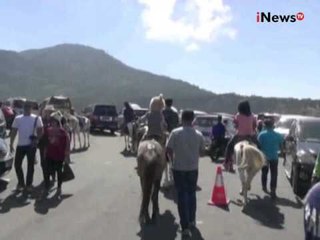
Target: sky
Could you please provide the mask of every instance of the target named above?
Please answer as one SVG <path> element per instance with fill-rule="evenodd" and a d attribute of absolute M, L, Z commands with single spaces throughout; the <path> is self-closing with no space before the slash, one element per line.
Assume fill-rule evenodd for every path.
<path fill-rule="evenodd" d="M 314 0 L 138 0 L 0 0 L 0 49 L 21 51 L 22 50 L 47 47 L 63 43 L 75 43 L 87 45 L 104 50 L 129 66 L 186 81 L 205 89 L 218 93 L 228 93 L 232 92 L 244 95 L 250 95 L 320 99 L 320 0 Z M 269 12 L 273 15 L 294 15 L 300 12 L 304 12 L 304 20 L 291 23 L 256 23 L 257 12 Z"/>

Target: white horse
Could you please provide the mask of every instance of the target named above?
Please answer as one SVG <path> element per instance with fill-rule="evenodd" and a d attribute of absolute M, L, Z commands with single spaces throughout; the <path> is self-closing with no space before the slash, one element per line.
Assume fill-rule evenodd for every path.
<path fill-rule="evenodd" d="M 250 144 L 248 141 L 242 141 L 236 144 L 234 149 L 235 151 L 235 158 L 241 182 L 241 189 L 240 193 L 244 198 L 244 205 L 246 205 L 248 201 L 247 193 L 251 188 L 251 182 L 254 177 L 262 168 L 265 165 L 266 161 L 264 154 L 255 146 Z"/>
<path fill-rule="evenodd" d="M 80 135 L 80 128 L 79 121 L 77 117 L 69 113 L 64 113 L 64 117 L 65 117 L 67 121 L 66 123 L 66 127 L 70 134 L 71 134 L 70 139 L 71 142 L 73 142 L 73 148 L 71 149 L 75 150 L 76 148 L 76 135 L 78 139 L 79 147 L 81 150 L 82 146 Z"/>
<path fill-rule="evenodd" d="M 84 148 L 89 147 L 90 147 L 90 129 L 91 125 L 90 121 L 87 117 L 79 115 L 77 116 L 79 123 L 79 125 L 80 133 L 84 134 L 83 135 L 84 141 Z"/>

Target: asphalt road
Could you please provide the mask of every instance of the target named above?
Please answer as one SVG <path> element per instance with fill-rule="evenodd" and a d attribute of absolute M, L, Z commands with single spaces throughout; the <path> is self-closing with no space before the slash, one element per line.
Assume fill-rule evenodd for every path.
<path fill-rule="evenodd" d="M 179 220 L 173 190 L 160 193 L 160 217 L 157 225 L 140 228 L 137 220 L 140 203 L 140 188 L 139 181 L 134 169 L 136 162 L 134 157 L 126 157 L 121 154 L 124 146 L 123 138 L 103 135 L 91 137 L 91 148 L 86 151 L 73 154 L 72 159 L 75 163 L 71 165 L 76 175 L 76 179 L 63 185 L 63 194 L 61 199 L 56 198 L 54 190 L 50 195 L 48 199 L 43 201 L 38 200 L 42 178 L 39 163 L 36 167 L 34 184 L 36 188 L 34 194 L 28 198 L 14 195 L 12 191 L 17 183 L 14 170 L 8 176 L 11 180 L 6 189 L 1 189 L 0 196 L 0 240 L 53 240 L 57 239 L 94 240 L 106 239 L 119 240 L 131 239 L 160 240 L 167 240 L 180 239 Z M 200 164 L 199 184 L 200 189 L 197 194 L 198 200 L 197 222 L 199 231 L 193 239 L 210 239 L 228 240 L 251 239 L 268 240 L 272 239 L 291 240 L 303 239 L 303 216 L 301 206 L 296 200 L 282 168 L 279 171 L 278 194 L 279 198 L 276 202 L 272 202 L 267 194 L 262 192 L 260 184 L 260 173 L 253 181 L 249 204 L 244 212 L 236 203 L 239 196 L 240 181 L 237 174 L 224 173 L 224 181 L 228 197 L 231 202 L 228 210 L 207 205 L 213 187 L 217 165 L 211 162 L 209 158 L 202 158 Z"/>

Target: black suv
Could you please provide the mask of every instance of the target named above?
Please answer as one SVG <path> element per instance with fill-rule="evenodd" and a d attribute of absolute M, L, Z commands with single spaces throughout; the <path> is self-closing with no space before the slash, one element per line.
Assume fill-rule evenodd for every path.
<path fill-rule="evenodd" d="M 90 119 L 91 125 L 91 130 L 99 129 L 101 131 L 108 130 L 113 134 L 115 133 L 114 132 L 118 130 L 118 115 L 117 111 L 116 106 L 112 105 L 96 104 L 86 107 L 83 111 L 84 115 Z"/>
<path fill-rule="evenodd" d="M 312 174 L 317 156 L 320 150 L 320 118 L 310 117 L 304 117 L 298 119 L 294 121 L 291 127 L 289 132 L 289 136 L 287 137 L 285 146 L 286 150 L 285 152 L 286 156 L 284 163 L 285 170 L 287 175 L 291 181 L 294 193 L 300 196 L 304 195 L 307 192 L 311 185 L 311 180 Z"/>

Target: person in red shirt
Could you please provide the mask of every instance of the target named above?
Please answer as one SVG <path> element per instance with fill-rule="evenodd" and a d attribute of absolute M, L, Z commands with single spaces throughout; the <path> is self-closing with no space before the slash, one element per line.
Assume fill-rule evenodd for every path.
<path fill-rule="evenodd" d="M 61 127 L 61 124 L 59 119 L 52 117 L 50 119 L 50 125 L 45 132 L 45 136 L 47 143 L 45 149 L 45 155 L 49 170 L 53 175 L 57 174 L 58 184 L 57 193 L 61 195 L 62 177 L 62 170 L 64 162 L 68 159 L 70 152 L 70 147 L 69 142 L 70 142 L 68 133 Z M 47 193 L 50 186 L 50 182 L 49 175 L 47 175 L 45 181 L 45 186 Z"/>

